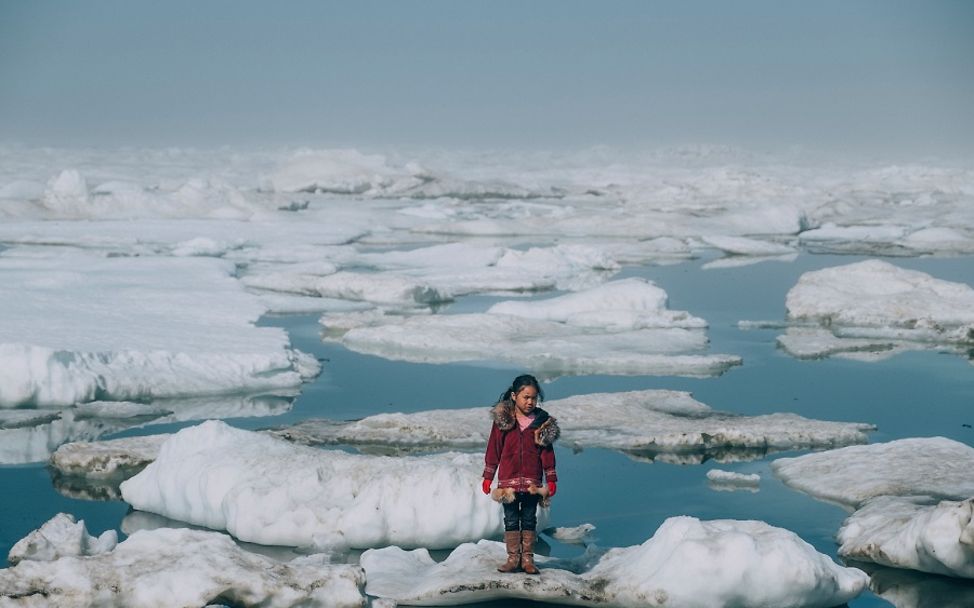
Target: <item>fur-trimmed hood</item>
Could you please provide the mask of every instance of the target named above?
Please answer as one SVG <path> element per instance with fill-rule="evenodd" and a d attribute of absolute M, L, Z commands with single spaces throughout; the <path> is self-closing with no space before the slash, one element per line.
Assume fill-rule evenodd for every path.
<path fill-rule="evenodd" d="M 551 416 L 543 408 L 537 407 L 534 410 L 536 416 L 528 428 L 534 430 L 535 443 L 539 446 L 551 446 L 560 435 L 560 429 L 555 418 Z M 514 402 L 508 400 L 503 400 L 494 405 L 489 412 L 493 422 L 502 431 L 509 431 L 515 427 L 516 422 Z"/>

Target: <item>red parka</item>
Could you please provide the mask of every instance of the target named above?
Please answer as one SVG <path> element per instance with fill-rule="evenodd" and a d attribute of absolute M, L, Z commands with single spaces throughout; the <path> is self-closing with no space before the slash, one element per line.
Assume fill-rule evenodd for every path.
<path fill-rule="evenodd" d="M 491 410 L 493 422 L 485 455 L 484 479 L 492 481 L 496 473 L 498 480 L 498 488 L 512 488 L 517 492 L 527 492 L 531 486 L 541 487 L 543 478 L 547 481 L 557 482 L 555 455 L 552 445 L 561 432 L 554 418 L 541 408 L 534 408 L 535 418 L 529 426 L 522 431 L 516 421 L 513 402 L 506 400 L 498 403 Z"/>

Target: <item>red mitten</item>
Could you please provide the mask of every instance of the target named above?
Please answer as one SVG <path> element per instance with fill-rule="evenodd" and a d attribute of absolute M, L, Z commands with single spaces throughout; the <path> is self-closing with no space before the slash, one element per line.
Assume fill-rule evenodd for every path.
<path fill-rule="evenodd" d="M 485 479 L 484 479 L 482 483 L 482 490 L 484 494 L 488 494 L 489 495 L 491 491 L 491 480 Z"/>
<path fill-rule="evenodd" d="M 552 481 L 548 481 L 547 483 L 548 491 L 548 497 L 550 498 L 554 496 L 556 492 L 557 487 L 556 482 Z"/>

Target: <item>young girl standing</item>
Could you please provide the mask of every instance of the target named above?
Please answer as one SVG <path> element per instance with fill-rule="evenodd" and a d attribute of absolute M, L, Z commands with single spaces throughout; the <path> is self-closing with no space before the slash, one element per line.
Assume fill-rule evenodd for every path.
<path fill-rule="evenodd" d="M 555 496 L 557 480 L 553 443 L 561 433 L 554 418 L 537 405 L 543 400 L 543 393 L 537 380 L 532 375 L 521 375 L 514 379 L 511 386 L 501 394 L 498 402 L 491 410 L 492 426 L 486 450 L 482 488 L 484 493 L 503 503 L 507 562 L 497 569 L 502 572 L 513 572 L 520 569 L 529 574 L 539 574 L 533 562 L 537 520 L 536 512 L 539 501 Z M 491 493 L 491 483 L 496 473 L 499 487 Z"/>

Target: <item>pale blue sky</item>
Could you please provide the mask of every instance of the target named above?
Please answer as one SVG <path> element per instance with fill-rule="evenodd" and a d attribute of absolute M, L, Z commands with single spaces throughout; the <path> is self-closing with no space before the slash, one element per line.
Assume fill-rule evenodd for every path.
<path fill-rule="evenodd" d="M 91 0 L 86 2 L 0 0 L 0 140 L 57 145 L 349 145 L 362 147 L 395 144 L 477 147 L 580 147 L 598 144 L 646 146 L 699 142 L 753 146 L 841 146 L 924 152 L 974 150 L 974 2 L 962 1 L 622 1 L 405 1 L 305 2 Z"/>

